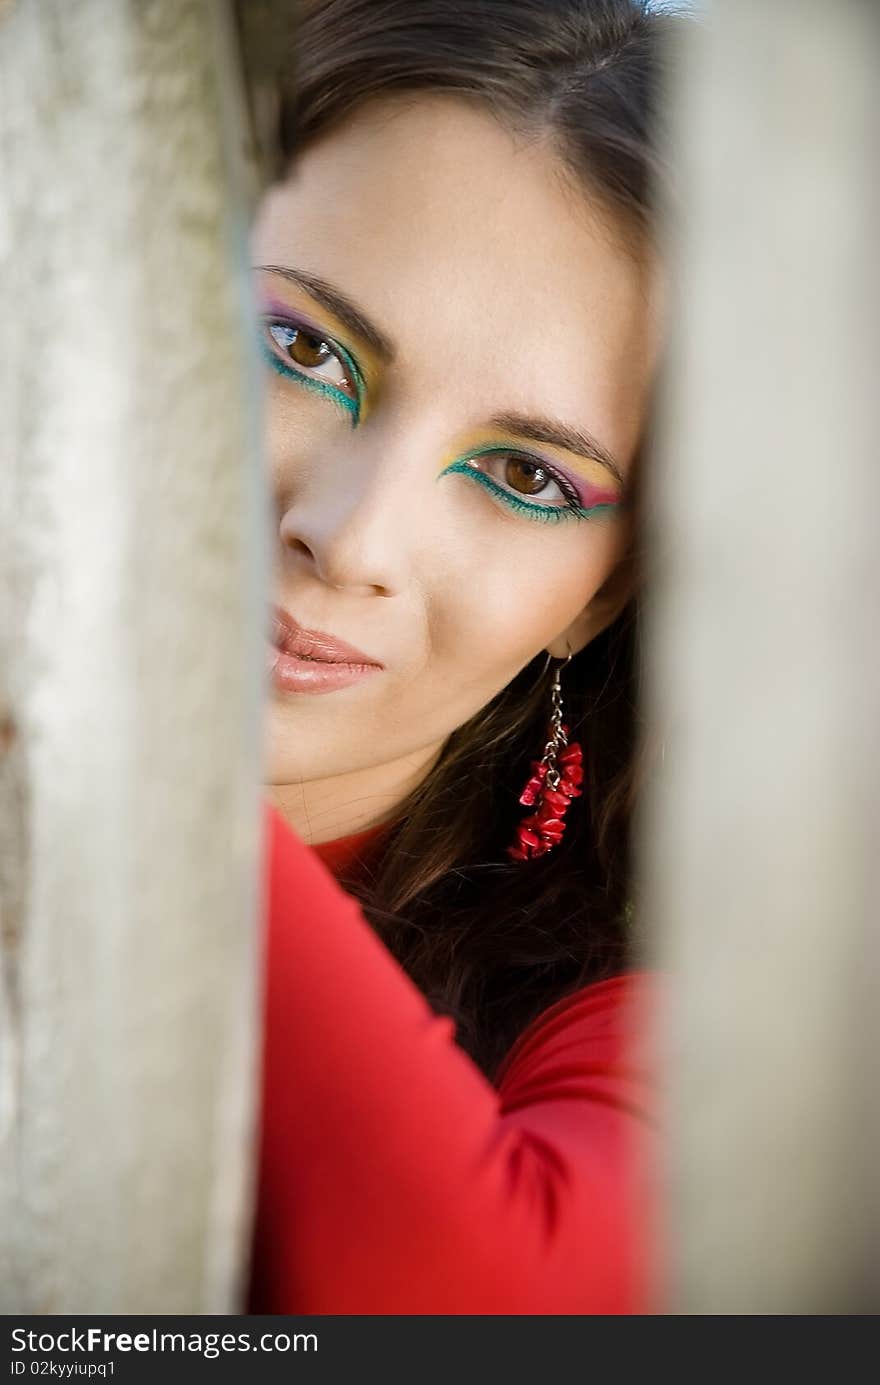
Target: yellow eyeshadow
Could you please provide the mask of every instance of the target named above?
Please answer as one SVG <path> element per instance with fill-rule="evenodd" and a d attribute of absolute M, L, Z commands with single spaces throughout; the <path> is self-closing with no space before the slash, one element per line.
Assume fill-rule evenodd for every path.
<path fill-rule="evenodd" d="M 536 458 L 545 457 L 549 463 L 559 462 L 560 467 L 569 469 L 580 478 L 620 496 L 619 484 L 598 459 L 592 460 L 554 445 L 543 443 L 537 446 L 534 441 L 524 438 L 519 438 L 515 432 L 501 433 L 496 429 L 481 429 L 462 437 L 444 456 L 441 471 L 469 453 L 475 453 L 485 448 L 501 449 L 508 448 L 512 452 L 519 452 Z"/>
<path fill-rule="evenodd" d="M 289 312 L 292 319 L 303 318 L 317 335 L 325 335 L 337 342 L 355 359 L 363 377 L 364 391 L 359 418 L 360 423 L 368 416 L 375 401 L 381 379 L 382 366 L 374 351 L 367 343 L 356 337 L 332 313 L 312 299 L 305 290 L 300 290 L 289 281 L 285 282 L 283 292 L 278 286 L 278 277 L 268 275 L 261 278 L 261 295 L 258 301 L 259 312 L 266 314 Z"/>

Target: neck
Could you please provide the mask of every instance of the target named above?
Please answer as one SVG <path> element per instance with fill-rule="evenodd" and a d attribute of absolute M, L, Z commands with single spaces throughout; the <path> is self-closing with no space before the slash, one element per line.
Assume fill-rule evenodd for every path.
<path fill-rule="evenodd" d="M 393 818 L 398 807 L 425 778 L 439 756 L 442 746 L 435 746 L 381 766 L 373 766 L 315 781 L 265 785 L 265 792 L 297 834 L 309 845 L 317 845 L 361 832 Z"/>

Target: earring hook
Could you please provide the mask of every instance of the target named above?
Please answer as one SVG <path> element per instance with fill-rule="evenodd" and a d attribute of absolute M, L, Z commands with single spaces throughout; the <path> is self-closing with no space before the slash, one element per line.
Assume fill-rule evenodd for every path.
<path fill-rule="evenodd" d="M 558 662 L 558 672 L 561 674 L 573 657 L 573 652 L 569 641 L 567 639 L 566 646 L 568 651 L 566 656 Z M 554 656 L 548 651 L 542 673 L 542 678 L 546 673 L 554 660 Z"/>

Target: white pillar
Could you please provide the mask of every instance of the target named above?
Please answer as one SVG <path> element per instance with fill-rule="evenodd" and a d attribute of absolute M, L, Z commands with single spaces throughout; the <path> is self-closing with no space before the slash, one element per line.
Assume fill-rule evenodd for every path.
<path fill-rule="evenodd" d="M 670 1309 L 688 1313 L 821 1313 L 880 1309 L 878 1082 L 880 1027 L 880 468 L 880 198 L 878 194 L 880 9 L 866 0 L 715 0 L 695 26 L 677 99 L 676 129 L 684 170 L 675 246 L 676 337 L 652 495 L 661 578 L 654 611 L 650 665 L 655 717 L 665 732 L 665 759 L 643 821 L 649 926 L 662 940 L 656 957 L 670 970 L 665 1040 L 670 1066 Z"/>
<path fill-rule="evenodd" d="M 263 478 L 248 340 L 247 235 L 252 187 L 231 19 L 225 3 L 197 0 L 8 0 L 0 11 L 0 300 L 0 456 L 0 715 L 17 733 L 0 752 L 0 918 L 4 934 L 0 1054 L 0 1300 L 5 1313 L 224 1312 L 239 1304 L 251 1180 L 258 966 L 260 685 L 265 562 Z"/>

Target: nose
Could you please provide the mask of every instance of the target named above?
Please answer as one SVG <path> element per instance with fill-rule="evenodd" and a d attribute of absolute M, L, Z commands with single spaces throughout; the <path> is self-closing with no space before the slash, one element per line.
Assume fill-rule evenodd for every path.
<path fill-rule="evenodd" d="M 324 584 L 356 594 L 393 596 L 405 586 L 413 540 L 411 480 L 389 452 L 352 447 L 342 456 L 323 455 L 317 465 L 310 463 L 307 476 L 291 480 L 288 496 L 281 502 L 280 537 L 284 565 L 299 564 Z"/>

